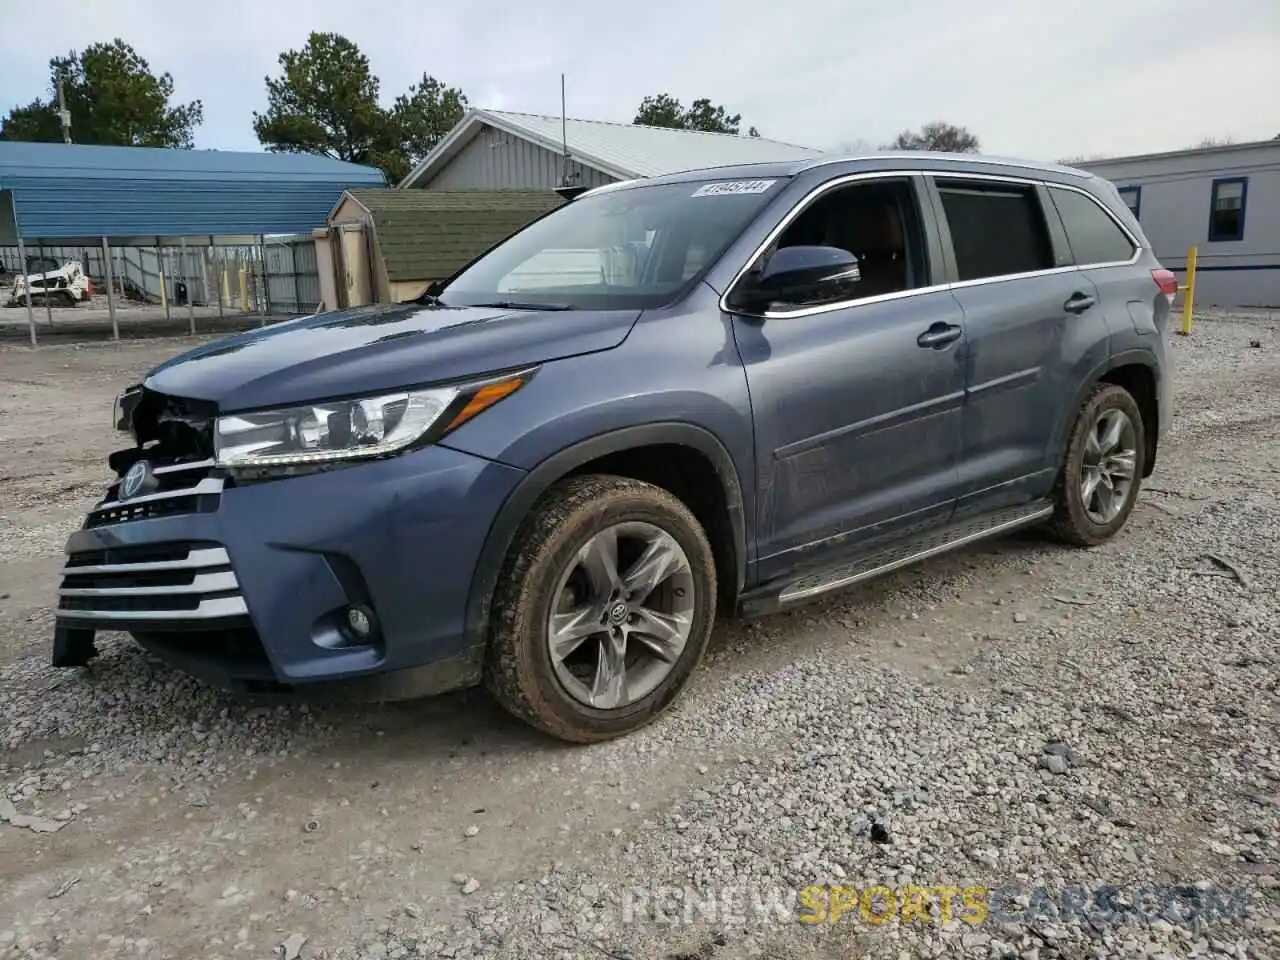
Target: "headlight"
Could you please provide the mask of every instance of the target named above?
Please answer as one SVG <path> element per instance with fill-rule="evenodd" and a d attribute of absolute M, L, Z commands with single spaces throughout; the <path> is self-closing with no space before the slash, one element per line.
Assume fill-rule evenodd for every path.
<path fill-rule="evenodd" d="M 129 387 L 115 398 L 113 413 L 114 426 L 117 431 L 132 434 L 132 416 L 142 397 L 142 385 L 134 385 Z"/>
<path fill-rule="evenodd" d="M 385 456 L 446 434 L 515 391 L 532 377 L 532 370 L 520 374 L 474 384 L 401 391 L 377 396 L 320 402 L 299 406 L 230 415 L 217 419 L 214 436 L 217 464 L 233 468 L 286 467 Z"/>

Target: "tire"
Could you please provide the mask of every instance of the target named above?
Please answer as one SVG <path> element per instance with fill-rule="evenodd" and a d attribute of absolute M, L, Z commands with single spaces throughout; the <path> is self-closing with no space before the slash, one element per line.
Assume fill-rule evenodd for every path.
<path fill-rule="evenodd" d="M 1124 526 L 1136 503 L 1145 462 L 1145 432 L 1140 409 L 1131 394 L 1115 384 L 1099 383 L 1093 387 L 1082 405 L 1072 429 L 1054 493 L 1055 512 L 1047 527 L 1054 537 L 1071 545 L 1090 547 L 1105 543 Z M 1108 452 L 1106 429 L 1118 424 L 1119 444 Z M 1086 479 L 1096 474 L 1095 493 L 1086 499 Z M 1111 490 L 1112 498 L 1106 498 L 1106 490 Z"/>
<path fill-rule="evenodd" d="M 507 711 L 558 739 L 576 743 L 600 742 L 629 733 L 651 722 L 677 698 L 705 651 L 714 624 L 717 584 L 714 557 L 705 532 L 688 508 L 667 490 L 635 480 L 611 475 L 589 475 L 562 480 L 541 497 L 515 535 L 492 603 L 484 682 Z M 617 582 L 628 588 L 639 582 L 637 556 L 661 556 L 672 573 L 654 575 L 655 589 L 603 590 L 608 562 L 596 562 L 615 542 Z M 682 645 L 666 644 L 645 629 L 651 624 L 688 626 Z M 552 614 L 558 619 L 566 657 L 552 657 Z M 625 670 L 611 671 L 606 665 L 617 661 L 619 649 L 625 649 Z M 604 674 L 623 679 L 611 685 L 601 682 Z"/>

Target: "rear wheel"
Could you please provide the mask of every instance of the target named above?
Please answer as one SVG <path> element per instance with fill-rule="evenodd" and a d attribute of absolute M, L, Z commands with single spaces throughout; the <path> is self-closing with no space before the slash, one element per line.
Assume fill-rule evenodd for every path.
<path fill-rule="evenodd" d="M 1144 424 L 1136 401 L 1126 390 L 1114 384 L 1098 383 L 1081 407 L 1070 438 L 1055 492 L 1055 512 L 1049 528 L 1058 538 L 1075 545 L 1092 546 L 1105 542 L 1123 527 L 1135 505 L 1145 462 Z"/>
<path fill-rule="evenodd" d="M 626 478 L 594 474 L 563 481 L 545 495 L 517 533 L 494 598 L 485 683 L 503 705 L 521 719 L 557 737 L 574 742 L 595 742 L 625 734 L 651 721 L 676 698 L 704 653 L 714 621 L 716 582 L 714 558 L 704 531 L 684 503 L 662 488 Z"/>

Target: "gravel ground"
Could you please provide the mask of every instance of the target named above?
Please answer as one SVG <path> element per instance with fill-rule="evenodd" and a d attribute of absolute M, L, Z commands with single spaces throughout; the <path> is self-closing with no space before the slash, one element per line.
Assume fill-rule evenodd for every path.
<path fill-rule="evenodd" d="M 187 340 L 0 353 L 0 819 L 0 909 L 0 957 L 256 957 L 351 958 L 448 957 L 686 958 L 1145 957 L 1280 957 L 1280 317 L 1215 315 L 1175 342 L 1178 417 L 1126 532 L 1098 550 L 1074 551 L 1022 536 L 947 557 L 789 614 L 717 628 L 710 656 L 677 709 L 627 740 L 580 749 L 550 743 L 506 718 L 479 692 L 386 707 L 240 704 L 154 662 L 120 639 L 87 671 L 53 671 L 45 665 L 62 540 L 100 489 L 111 392 Z M 1071 906 L 1108 884 L 1118 911 Z M 56 403 L 63 412 L 34 442 L 29 424 Z"/>

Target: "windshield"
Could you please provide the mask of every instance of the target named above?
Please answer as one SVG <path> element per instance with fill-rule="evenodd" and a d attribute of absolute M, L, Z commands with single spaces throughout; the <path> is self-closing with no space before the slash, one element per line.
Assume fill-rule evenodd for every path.
<path fill-rule="evenodd" d="M 58 262 L 54 258 L 32 256 L 27 259 L 26 273 L 39 274 L 49 272 L 54 272 L 60 269 Z"/>
<path fill-rule="evenodd" d="M 784 184 L 783 179 L 726 181 L 696 181 L 625 188 L 582 197 L 563 206 L 507 240 L 466 269 L 440 292 L 439 299 L 447 305 L 513 304 L 574 309 L 641 309 L 663 305 L 700 277 Z"/>

